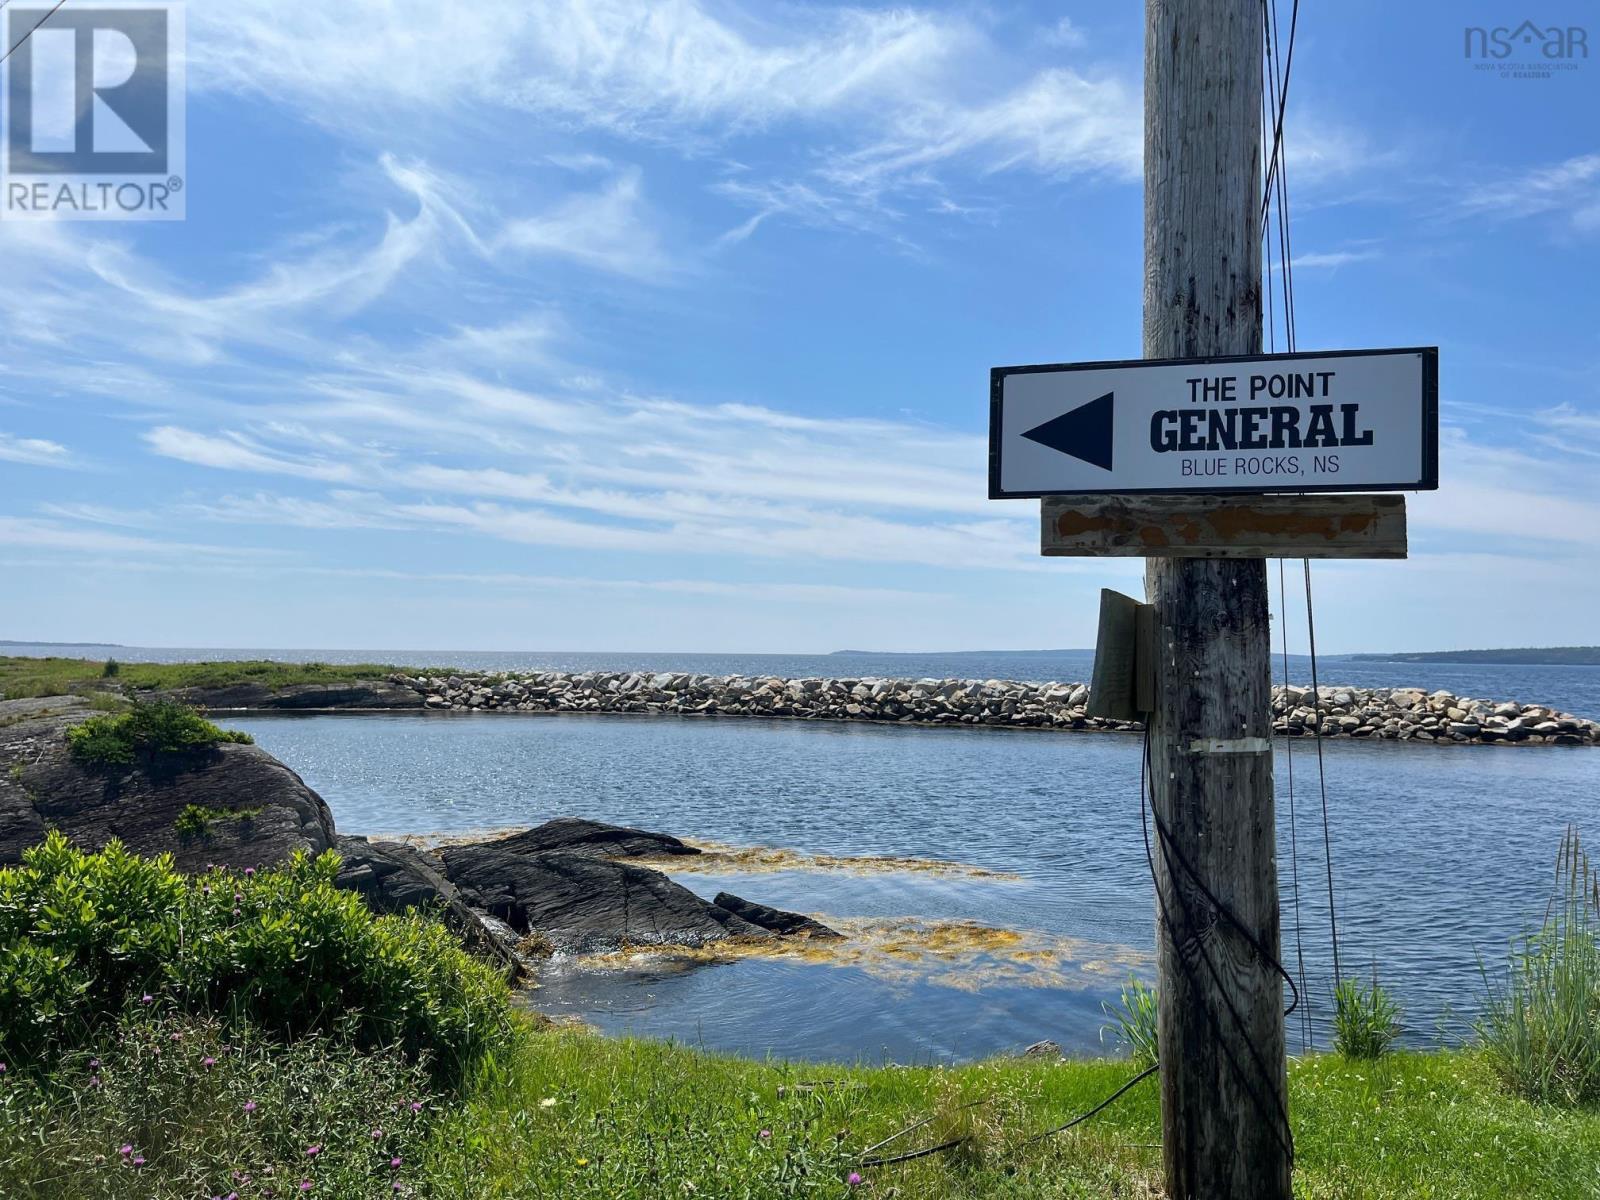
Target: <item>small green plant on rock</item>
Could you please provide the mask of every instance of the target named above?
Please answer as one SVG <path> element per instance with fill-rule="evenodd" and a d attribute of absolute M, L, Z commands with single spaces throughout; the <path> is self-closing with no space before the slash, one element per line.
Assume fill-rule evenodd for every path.
<path fill-rule="evenodd" d="M 1334 1044 L 1337 1052 L 1348 1059 L 1375 1060 L 1388 1052 L 1399 1033 L 1400 1009 L 1379 982 L 1375 966 L 1370 987 L 1354 977 L 1342 980 L 1335 989 Z"/>
<path fill-rule="evenodd" d="M 223 729 L 207 720 L 191 707 L 172 701 L 134 701 L 127 712 L 94 716 L 67 731 L 69 750 L 75 760 L 86 765 L 99 767 L 126 766 L 162 755 L 192 752 L 222 743 L 250 743 L 254 740 L 247 733 Z"/>

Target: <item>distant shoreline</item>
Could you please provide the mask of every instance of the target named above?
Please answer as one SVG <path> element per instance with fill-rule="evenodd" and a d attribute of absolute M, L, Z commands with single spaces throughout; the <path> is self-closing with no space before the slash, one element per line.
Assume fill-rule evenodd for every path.
<path fill-rule="evenodd" d="M 1562 666 L 1567 665 L 1600 666 L 1600 646 L 1576 646 L 1568 647 L 1522 648 L 1391 653 L 1361 653 L 1349 655 L 1349 660 L 1364 662 L 1430 663 L 1454 663 L 1480 665 Z"/>

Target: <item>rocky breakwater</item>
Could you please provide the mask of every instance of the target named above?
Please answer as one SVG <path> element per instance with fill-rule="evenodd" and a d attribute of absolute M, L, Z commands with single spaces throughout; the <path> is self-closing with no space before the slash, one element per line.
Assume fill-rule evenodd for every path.
<path fill-rule="evenodd" d="M 780 678 L 660 672 L 504 673 L 392 676 L 389 683 L 412 690 L 425 709 L 452 712 L 663 713 L 700 716 L 741 716 L 911 724 L 1077 730 L 1138 731 L 1142 724 L 1088 716 L 1089 687 L 1083 683 L 863 678 Z M 1600 744 L 1600 724 L 1542 705 L 1475 699 L 1411 688 L 1322 687 L 1318 693 L 1292 685 L 1273 689 L 1274 732 L 1287 736 L 1321 736 L 1438 743 Z"/>

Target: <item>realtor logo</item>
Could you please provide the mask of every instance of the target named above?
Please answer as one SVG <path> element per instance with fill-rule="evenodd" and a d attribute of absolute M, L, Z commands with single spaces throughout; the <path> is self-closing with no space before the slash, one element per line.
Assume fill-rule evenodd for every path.
<path fill-rule="evenodd" d="M 0 219 L 183 219 L 185 179 L 183 10 L 178 4 L 101 2 L 91 7 L 55 6 L 43 0 L 15 0 L 3 9 L 5 46 L 12 49 L 5 63 L 3 136 L 0 140 Z"/>

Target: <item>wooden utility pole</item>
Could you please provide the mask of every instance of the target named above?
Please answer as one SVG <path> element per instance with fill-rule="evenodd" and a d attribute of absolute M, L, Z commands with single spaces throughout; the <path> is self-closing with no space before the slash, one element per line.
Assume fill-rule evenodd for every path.
<path fill-rule="evenodd" d="M 1268 594 L 1264 559 L 1148 558 L 1145 589 L 1157 616 L 1156 709 L 1150 719 L 1150 772 L 1157 826 L 1152 832 L 1158 905 L 1159 1035 L 1165 1180 L 1170 1200 L 1288 1200 L 1291 1194 L 1282 983 L 1274 965 L 1280 946 L 1271 739 Z M 1261 0 L 1147 0 L 1145 52 L 1145 263 L 1143 353 L 1148 358 L 1257 354 L 1262 342 L 1260 202 L 1263 29 Z"/>

